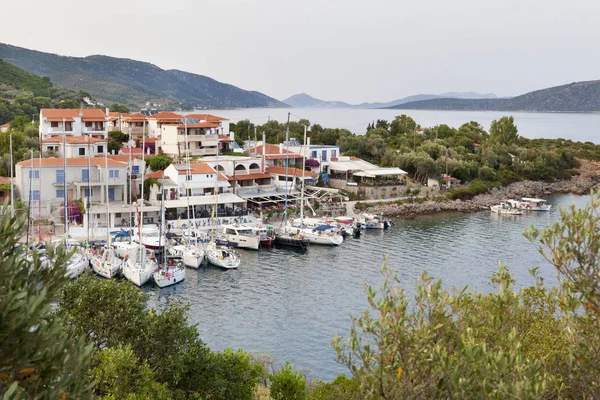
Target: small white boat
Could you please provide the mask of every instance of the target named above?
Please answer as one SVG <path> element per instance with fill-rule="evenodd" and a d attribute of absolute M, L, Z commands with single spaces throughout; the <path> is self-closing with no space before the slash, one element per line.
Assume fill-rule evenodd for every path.
<path fill-rule="evenodd" d="M 390 225 L 389 221 L 385 220 L 383 216 L 363 213 L 359 216 L 358 221 L 364 229 L 380 229 L 382 230 L 388 228 Z"/>
<path fill-rule="evenodd" d="M 162 246 L 160 238 L 160 234 L 158 226 L 153 224 L 143 225 L 141 229 L 141 236 L 142 234 L 141 244 L 150 249 L 154 250 L 158 250 Z M 134 230 L 133 242 L 140 243 L 140 238 L 138 234 L 137 230 Z"/>
<path fill-rule="evenodd" d="M 520 204 L 520 208 L 524 210 L 533 211 L 550 211 L 552 205 L 547 204 L 547 200 L 536 198 L 522 198 Z"/>
<path fill-rule="evenodd" d="M 121 258 L 132 257 L 134 252 L 138 249 L 139 245 L 136 243 L 122 241 L 124 242 L 115 242 L 111 245 L 114 249 L 117 256 Z"/>
<path fill-rule="evenodd" d="M 221 268 L 231 269 L 239 267 L 240 262 L 240 258 L 238 254 L 230 248 L 223 246 L 217 246 L 212 240 L 208 245 L 206 249 L 206 255 L 208 262 L 216 266 L 223 267 Z"/>
<path fill-rule="evenodd" d="M 161 288 L 173 285 L 177 283 L 182 282 L 185 278 L 185 268 L 182 263 L 177 263 L 179 264 L 160 269 L 153 273 L 153 278 L 156 284 Z"/>
<path fill-rule="evenodd" d="M 112 247 L 108 247 L 103 249 L 101 253 L 96 255 L 92 254 L 90 258 L 92 269 L 95 273 L 103 277 L 110 279 L 117 276 L 121 271 L 124 261 L 118 258 L 115 251 Z"/>
<path fill-rule="evenodd" d="M 520 215 L 524 214 L 518 209 L 513 207 L 511 203 L 509 201 L 505 201 L 498 205 L 493 205 L 490 207 L 491 211 L 499 214 L 506 215 Z"/>
<path fill-rule="evenodd" d="M 232 224 L 228 225 L 224 225 L 222 234 L 219 239 L 225 240 L 233 246 L 240 248 L 245 248 L 254 250 L 258 250 L 260 243 L 260 238 L 258 234 L 254 232 L 251 226 L 240 224 Z"/>
<path fill-rule="evenodd" d="M 198 247 L 192 246 L 190 245 L 185 248 L 182 255 L 182 261 L 185 266 L 196 269 L 200 267 L 203 262 L 205 258 L 205 254 L 204 250 Z"/>
<path fill-rule="evenodd" d="M 149 281 L 153 274 L 157 269 L 157 265 L 152 253 L 149 254 L 144 246 L 138 245 L 138 249 L 134 251 L 133 256 L 126 257 L 123 267 L 123 274 L 125 278 L 129 280 L 137 286 L 141 287 L 142 286 Z"/>
<path fill-rule="evenodd" d="M 90 262 L 87 256 L 79 252 L 75 252 L 71 258 L 67 262 L 67 269 L 66 276 L 73 279 L 84 273 L 89 266 Z"/>

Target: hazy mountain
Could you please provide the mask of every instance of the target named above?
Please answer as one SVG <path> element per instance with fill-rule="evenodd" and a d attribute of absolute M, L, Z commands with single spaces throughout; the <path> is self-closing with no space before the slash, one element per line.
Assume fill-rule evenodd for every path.
<path fill-rule="evenodd" d="M 558 112 L 591 112 L 600 111 L 600 80 L 595 81 L 577 82 L 531 92 L 512 98 L 480 99 L 452 99 L 446 98 L 417 101 L 394 106 L 389 108 L 400 109 L 454 110 L 498 111 Z"/>
<path fill-rule="evenodd" d="M 474 99 L 487 98 L 496 98 L 496 94 L 481 94 L 473 92 L 451 92 L 437 95 L 431 94 L 422 94 L 414 95 L 388 102 L 382 103 L 364 103 L 353 105 L 344 102 L 334 101 L 327 101 L 315 98 L 305 93 L 297 94 L 282 101 L 285 103 L 296 108 L 360 108 L 388 108 L 393 106 L 410 102 L 451 97 L 454 98 Z"/>
<path fill-rule="evenodd" d="M 146 103 L 159 104 L 164 108 L 192 108 L 283 107 L 284 104 L 259 92 L 243 90 L 232 85 L 222 83 L 208 77 L 177 70 L 164 70 L 152 64 L 128 59 L 97 55 L 82 58 L 61 56 L 27 49 L 0 43 L 0 58 L 27 71 L 40 76 L 49 76 L 54 83 L 75 90 L 83 90 L 93 94 L 95 98 L 106 103 L 119 102 L 135 107 L 143 107 Z"/>

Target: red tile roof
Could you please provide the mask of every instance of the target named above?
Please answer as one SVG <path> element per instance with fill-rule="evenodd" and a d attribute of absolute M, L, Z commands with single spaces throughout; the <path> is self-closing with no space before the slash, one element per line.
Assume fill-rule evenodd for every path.
<path fill-rule="evenodd" d="M 249 174 L 238 175 L 232 176 L 234 175 L 228 175 L 227 178 L 230 181 L 237 181 L 250 180 L 257 179 L 272 178 L 271 174 L 265 173 L 251 173 Z"/>
<path fill-rule="evenodd" d="M 132 154 L 142 154 L 143 152 L 142 148 L 132 148 L 122 147 L 119 152 L 121 153 L 127 154 L 131 153 Z"/>
<path fill-rule="evenodd" d="M 151 178 L 162 179 L 164 174 L 164 171 L 160 170 L 153 172 L 145 175 L 144 178 Z"/>
<path fill-rule="evenodd" d="M 209 114 L 199 114 L 193 113 L 195 114 L 190 114 L 186 115 L 186 118 L 191 118 L 201 120 L 199 121 L 216 122 L 228 120 L 227 118 L 220 117 Z"/>
<path fill-rule="evenodd" d="M 218 128 L 219 124 L 211 122 L 204 122 L 200 123 L 190 124 L 184 125 L 186 124 L 181 124 L 177 126 L 178 128 L 183 129 L 187 126 L 188 129 L 201 128 Z"/>
<path fill-rule="evenodd" d="M 228 142 L 232 142 L 235 141 L 228 136 L 224 135 L 219 135 L 219 141 L 222 142 L 226 143 Z"/>
<path fill-rule="evenodd" d="M 209 164 L 202 162 L 198 163 L 190 163 L 190 174 L 212 174 L 217 173 Z M 187 175 L 187 170 L 185 169 L 186 165 L 185 164 L 175 165 L 183 169 L 178 169 L 178 175 Z"/>
<path fill-rule="evenodd" d="M 62 119 L 64 117 L 79 117 L 80 111 L 82 114 L 82 119 L 88 120 L 91 118 L 95 118 L 100 119 L 104 121 L 106 116 L 105 112 L 101 109 L 91 108 L 86 109 L 41 109 L 41 114 L 42 118 L 58 118 Z"/>
<path fill-rule="evenodd" d="M 146 120 L 146 116 L 144 114 L 138 113 L 134 113 L 126 116 L 124 119 L 127 122 L 142 122 Z"/>
<path fill-rule="evenodd" d="M 317 178 L 318 174 L 313 172 L 295 168 L 291 167 L 287 167 L 287 173 L 289 176 L 302 177 L 303 173 L 305 177 Z M 279 175 L 286 175 L 286 167 L 276 166 L 270 166 L 266 168 L 266 172 L 270 174 Z"/>
<path fill-rule="evenodd" d="M 6 177 L 0 177 L 0 184 L 7 184 L 11 182 L 10 178 Z"/>
<path fill-rule="evenodd" d="M 115 155 L 109 155 L 107 156 L 108 158 L 116 161 L 128 163 L 129 161 L 129 157 L 131 157 L 127 154 L 119 154 Z M 132 159 L 142 159 L 142 155 L 140 154 L 135 154 L 131 155 Z"/>
<path fill-rule="evenodd" d="M 183 119 L 182 115 L 171 112 L 169 112 L 163 111 L 165 112 L 160 112 L 151 116 L 145 117 L 148 119 L 154 119 L 166 122 L 169 122 L 169 120 L 173 122 L 179 122 Z"/>
<path fill-rule="evenodd" d="M 126 167 L 127 163 L 122 162 L 109 158 L 106 161 L 104 157 L 94 157 L 90 158 L 66 158 L 67 166 L 88 166 L 88 160 L 91 165 L 103 167 L 105 166 L 105 162 L 108 161 L 108 166 L 117 167 Z M 42 167 L 63 167 L 63 158 L 58 158 L 52 157 L 50 158 L 42 158 L 41 163 Z M 31 159 L 27 159 L 16 164 L 22 167 L 31 167 L 32 163 Z M 33 167 L 35 168 L 40 166 L 40 162 L 39 158 L 33 158 Z"/>
<path fill-rule="evenodd" d="M 271 144 L 265 144 L 265 159 L 281 159 L 290 158 L 292 159 L 303 158 L 303 156 L 296 153 L 291 152 L 287 152 L 284 145 L 280 153 L 280 146 Z M 248 155 L 248 154 L 256 152 L 257 154 L 262 155 L 263 149 L 263 145 L 259 145 L 261 146 L 244 151 L 244 154 Z"/>

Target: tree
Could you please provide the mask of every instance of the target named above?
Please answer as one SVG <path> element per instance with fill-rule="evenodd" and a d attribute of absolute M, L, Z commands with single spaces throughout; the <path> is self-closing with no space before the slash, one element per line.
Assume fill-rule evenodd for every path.
<path fill-rule="evenodd" d="M 11 213 L 6 203 L 0 207 L 0 221 L 2 225 L 0 232 L 0 276 L 3 282 L 0 286 L 0 393 L 4 394 L 4 399 L 29 398 L 45 398 L 49 399 L 72 398 L 91 398 L 92 383 L 88 380 L 87 371 L 91 347 L 87 345 L 81 336 L 67 332 L 63 328 L 64 322 L 53 310 L 62 286 L 69 280 L 66 276 L 66 261 L 71 255 L 62 247 L 48 249 L 49 259 L 54 259 L 53 266 L 48 268 L 44 265 L 38 253 L 28 254 L 25 244 L 18 242 L 26 222 L 22 216 L 11 217 Z"/>
<path fill-rule="evenodd" d="M 10 122 L 11 126 L 11 130 L 22 131 L 24 131 L 25 127 L 31 123 L 31 117 L 23 115 L 19 115 L 21 116 L 17 116 Z"/>
<path fill-rule="evenodd" d="M 116 103 L 114 103 L 109 107 L 109 111 L 113 112 L 124 113 L 128 113 L 131 111 L 130 108 L 124 105 Z"/>
<path fill-rule="evenodd" d="M 490 127 L 490 131 L 489 138 L 494 142 L 501 144 L 508 145 L 516 143 L 516 142 L 519 137 L 517 128 L 514 122 L 513 116 L 505 116 L 497 120 L 493 120 Z"/>
<path fill-rule="evenodd" d="M 393 136 L 410 133 L 415 131 L 418 126 L 416 122 L 410 117 L 404 114 L 396 116 L 390 125 L 390 131 Z"/>
<path fill-rule="evenodd" d="M 164 171 L 170 164 L 171 166 L 172 161 L 169 157 L 162 155 L 157 155 L 145 158 L 145 162 L 148 164 L 149 168 L 153 171 L 157 171 L 161 170 Z"/>

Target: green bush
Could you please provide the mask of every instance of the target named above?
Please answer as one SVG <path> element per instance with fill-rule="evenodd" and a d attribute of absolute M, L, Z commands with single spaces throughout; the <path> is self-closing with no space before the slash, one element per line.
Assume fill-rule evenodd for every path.
<path fill-rule="evenodd" d="M 355 378 L 348 378 L 344 375 L 339 375 L 335 380 L 329 383 L 325 383 L 320 381 L 316 381 L 312 382 L 309 388 L 309 400 L 362 400 L 365 398 L 365 394 L 361 391 L 360 382 Z"/>
<path fill-rule="evenodd" d="M 468 200 L 480 194 L 487 193 L 491 188 L 500 186 L 500 182 L 485 182 L 481 180 L 477 179 L 472 181 L 468 187 L 459 189 L 455 189 L 448 195 L 450 199 L 455 200 L 459 199 L 465 201 L 463 200 Z"/>
<path fill-rule="evenodd" d="M 496 174 L 495 170 L 487 166 L 485 166 L 479 169 L 479 177 L 481 180 L 491 182 L 496 180 Z"/>
<path fill-rule="evenodd" d="M 302 374 L 293 370 L 289 362 L 286 362 L 285 366 L 280 370 L 274 374 L 269 375 L 269 379 L 271 383 L 270 391 L 272 400 L 303 400 L 307 399 L 306 380 Z"/>

